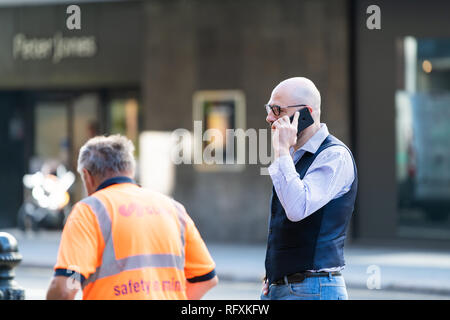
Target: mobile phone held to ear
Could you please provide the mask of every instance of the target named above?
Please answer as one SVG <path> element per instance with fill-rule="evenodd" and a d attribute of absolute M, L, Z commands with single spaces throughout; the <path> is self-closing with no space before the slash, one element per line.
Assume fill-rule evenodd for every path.
<path fill-rule="evenodd" d="M 299 111 L 298 126 L 298 133 L 299 133 L 314 123 L 314 121 L 308 108 L 304 108 Z M 294 116 L 291 116 L 290 119 L 291 123 L 293 122 Z"/>

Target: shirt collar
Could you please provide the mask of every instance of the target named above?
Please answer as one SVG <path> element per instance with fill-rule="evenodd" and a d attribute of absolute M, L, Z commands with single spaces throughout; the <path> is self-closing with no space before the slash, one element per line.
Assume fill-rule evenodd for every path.
<path fill-rule="evenodd" d="M 136 184 L 136 182 L 132 179 L 128 177 L 124 176 L 119 176 L 111 178 L 110 178 L 102 182 L 96 190 L 97 191 L 98 191 L 105 188 L 115 184 L 130 183 Z"/>
<path fill-rule="evenodd" d="M 300 148 L 293 155 L 308 152 L 315 154 L 319 148 L 320 146 L 327 137 L 329 133 L 327 126 L 324 122 L 320 124 L 320 129 Z"/>

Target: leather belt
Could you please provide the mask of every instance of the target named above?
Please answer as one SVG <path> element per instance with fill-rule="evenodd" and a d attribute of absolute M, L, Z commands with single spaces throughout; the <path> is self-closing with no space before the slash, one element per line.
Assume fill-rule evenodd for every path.
<path fill-rule="evenodd" d="M 331 274 L 333 276 L 341 276 L 341 273 L 337 271 L 338 272 L 306 272 L 296 273 L 289 275 L 288 276 L 275 281 L 271 284 L 280 285 L 286 284 L 285 279 L 286 277 L 288 283 L 299 283 L 304 282 L 305 278 L 312 277 L 327 277 Z"/>

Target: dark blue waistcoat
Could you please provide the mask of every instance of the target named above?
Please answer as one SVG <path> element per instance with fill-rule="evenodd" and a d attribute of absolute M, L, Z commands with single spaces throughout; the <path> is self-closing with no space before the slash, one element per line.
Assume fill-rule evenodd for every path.
<path fill-rule="evenodd" d="M 347 229 L 354 207 L 358 183 L 356 166 L 353 159 L 355 178 L 349 191 L 340 197 L 329 202 L 324 206 L 304 219 L 294 223 L 288 219 L 274 188 L 272 193 L 271 206 L 271 215 L 269 219 L 269 233 L 265 264 L 267 280 L 271 283 L 293 273 L 341 266 L 345 265 L 343 249 Z M 339 145 L 343 146 L 351 153 L 349 149 L 340 140 L 329 134 L 315 154 L 306 152 L 296 164 L 296 170 L 302 180 L 308 169 L 319 153 L 330 146 Z"/>

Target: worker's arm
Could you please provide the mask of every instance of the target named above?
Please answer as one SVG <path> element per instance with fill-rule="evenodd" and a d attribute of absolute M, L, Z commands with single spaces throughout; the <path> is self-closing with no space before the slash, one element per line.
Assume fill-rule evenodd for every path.
<path fill-rule="evenodd" d="M 65 224 L 62 234 L 56 263 L 54 269 L 55 272 L 50 284 L 47 295 L 47 299 L 74 299 L 81 286 L 89 275 L 95 272 L 97 266 L 98 256 L 101 251 L 98 240 L 101 236 L 96 216 L 86 204 L 79 202 L 73 208 Z"/>
<path fill-rule="evenodd" d="M 74 300 L 77 293 L 81 285 L 77 280 L 63 276 L 55 276 L 52 280 L 48 289 L 46 299 L 49 300 Z"/>
<path fill-rule="evenodd" d="M 218 277 L 214 276 L 212 279 L 204 281 L 198 282 L 192 282 L 186 281 L 186 290 L 187 298 L 190 300 L 198 300 L 202 298 L 208 291 L 218 284 Z"/>

